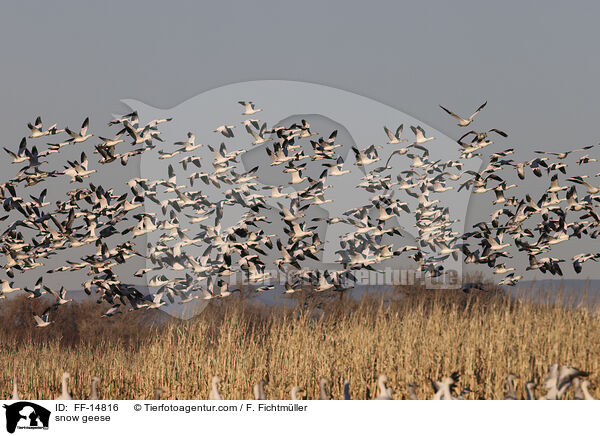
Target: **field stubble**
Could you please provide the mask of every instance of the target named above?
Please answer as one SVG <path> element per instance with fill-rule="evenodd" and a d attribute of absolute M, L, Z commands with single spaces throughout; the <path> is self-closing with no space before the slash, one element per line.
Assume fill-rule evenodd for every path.
<path fill-rule="evenodd" d="M 412 293 L 402 298 L 365 296 L 359 301 L 304 302 L 296 308 L 259 308 L 242 298 L 216 302 L 193 320 L 152 323 L 148 315 L 124 314 L 112 319 L 99 319 L 102 308 L 91 303 L 79 303 L 57 315 L 61 322 L 46 329 L 36 329 L 19 323 L 18 312 L 29 310 L 26 300 L 5 302 L 0 310 L 2 326 L 0 337 L 2 377 L 0 396 L 10 398 L 12 376 L 18 375 L 21 397 L 29 399 L 52 399 L 60 393 L 60 375 L 69 370 L 74 398 L 87 398 L 91 377 L 101 376 L 100 393 L 102 399 L 151 399 L 157 386 L 165 389 L 164 399 L 204 399 L 208 397 L 210 376 L 218 375 L 223 379 L 220 388 L 224 399 L 252 399 L 252 387 L 261 377 L 269 376 L 265 390 L 268 399 L 288 399 L 293 384 L 305 388 L 308 398 L 318 398 L 318 380 L 322 375 L 331 379 L 333 398 L 341 399 L 343 380 L 349 378 L 353 399 L 369 399 L 377 395 L 376 379 L 381 372 L 387 375 L 398 399 L 407 398 L 406 385 L 415 381 L 419 398 L 430 398 L 433 394 L 428 378 L 439 380 L 457 370 L 461 375 L 459 389 L 468 386 L 474 391 L 467 398 L 500 399 L 504 397 L 506 374 L 511 373 L 518 375 L 517 390 L 521 397 L 524 383 L 532 378 L 539 384 L 549 363 L 573 365 L 589 372 L 594 396 L 600 383 L 600 317 L 586 308 L 569 308 L 562 304 L 521 302 L 499 295 L 464 295 L 460 293 Z"/>

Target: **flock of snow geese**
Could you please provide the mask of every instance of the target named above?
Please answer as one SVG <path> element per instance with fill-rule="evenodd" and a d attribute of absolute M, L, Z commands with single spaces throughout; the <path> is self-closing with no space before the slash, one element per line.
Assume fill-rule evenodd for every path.
<path fill-rule="evenodd" d="M 577 400 L 596 400 L 589 392 L 590 381 L 581 379 L 589 374 L 571 366 L 560 366 L 556 364 L 548 365 L 548 373 L 542 381 L 542 386 L 548 392 L 544 395 L 536 399 L 535 392 L 536 385 L 534 381 L 529 381 L 524 384 L 525 395 L 520 399 L 533 400 L 562 400 L 567 392 L 572 386 L 574 391 L 572 399 Z M 434 393 L 432 400 L 463 400 L 466 394 L 474 392 L 468 387 L 463 388 L 458 396 L 455 392 L 460 376 L 456 371 L 441 381 L 430 380 Z M 374 400 L 394 400 L 395 390 L 388 385 L 389 381 L 385 374 L 381 374 L 377 379 L 378 393 Z M 331 381 L 326 377 L 320 377 L 319 385 L 319 400 L 330 400 L 334 399 L 331 394 Z M 508 374 L 506 384 L 506 394 L 504 400 L 518 400 L 515 384 L 517 376 Z M 258 381 L 253 387 L 254 400 L 268 400 L 265 391 L 265 386 L 268 382 L 268 376 Z M 209 400 L 223 400 L 219 387 L 221 380 L 219 376 L 212 376 L 210 385 Z M 68 382 L 71 377 L 70 373 L 64 372 L 62 376 L 62 392 L 55 400 L 72 400 L 73 398 L 68 386 Z M 91 381 L 91 388 L 88 400 L 100 400 L 98 386 L 101 381 L 101 377 L 93 377 Z M 300 400 L 307 399 L 302 388 L 298 386 L 292 386 L 290 393 L 291 400 Z M 411 383 L 407 387 L 407 399 L 418 400 L 416 392 L 417 384 Z M 351 400 L 350 382 L 347 378 L 343 386 L 343 400 Z M 18 387 L 18 379 L 13 377 L 13 393 L 11 399 L 16 401 L 21 400 Z M 154 391 L 154 399 L 159 401 L 166 390 L 158 386 Z"/>
<path fill-rule="evenodd" d="M 512 160 L 513 148 L 491 153 L 487 166 L 479 171 L 463 170 L 463 160 L 482 155 L 480 150 L 493 144 L 490 136 L 508 137 L 502 130 L 468 131 L 458 140 L 461 158 L 444 162 L 431 160 L 428 148 L 435 141 L 419 126 L 411 126 L 413 141 L 404 138 L 403 124 L 393 130 L 384 127 L 387 145 L 352 148 L 356 166 L 365 171 L 358 188 L 374 194 L 367 203 L 335 216 L 308 219 L 310 208 L 327 203 L 327 179 L 348 174 L 335 131 L 319 139 L 307 121 L 270 127 L 251 117 L 242 122 L 252 146 L 231 151 L 223 141 L 218 147 L 198 143 L 192 131 L 171 147 L 156 150 L 160 159 L 169 161 L 166 179 L 131 178 L 120 192 L 118 186 L 105 187 L 87 180 L 100 170 L 91 168 L 85 148 L 95 136 L 100 141 L 93 146 L 100 165 L 123 165 L 164 143 L 158 127 L 172 119 L 158 119 L 142 124 L 136 111 L 108 122 L 117 131 L 105 136 L 91 134 L 87 117 L 79 130 L 44 126 L 40 118 L 29 124 L 30 134 L 22 139 L 16 151 L 5 149 L 19 169 L 8 181 L 0 184 L 0 197 L 5 213 L 0 218 L 5 226 L 0 243 L 6 277 L 0 281 L 0 298 L 22 289 L 33 299 L 47 295 L 55 300 L 43 313 L 33 316 L 38 328 L 52 325 L 52 310 L 71 301 L 63 288 L 55 291 L 42 283 L 45 275 L 85 270 L 89 277 L 82 285 L 85 291 L 112 305 L 104 316 L 201 299 L 224 298 L 238 291 L 227 278 L 241 271 L 259 292 L 275 289 L 263 258 L 269 253 L 277 255 L 276 268 L 290 275 L 283 289 L 288 294 L 307 289 L 318 292 L 352 289 L 357 270 L 375 270 L 380 263 L 407 255 L 417 270 L 432 277 L 445 276 L 443 260 L 464 255 L 464 262 L 489 266 L 502 285 L 515 285 L 523 276 L 509 263 L 513 256 L 508 247 L 523 253 L 530 259 L 526 270 L 561 275 L 563 259 L 550 256 L 549 251 L 557 244 L 586 235 L 594 239 L 600 234 L 600 217 L 594 207 L 600 199 L 600 189 L 586 176 L 566 177 L 567 185 L 558 178 L 566 174 L 567 158 L 593 148 L 588 146 L 560 153 L 537 151 L 540 156 L 524 163 Z M 454 231 L 449 210 L 435 198 L 456 187 L 480 195 L 494 191 L 496 209 L 489 220 L 477 223 L 464 234 Z M 270 194 L 261 194 L 256 167 L 240 173 L 238 159 L 254 147 L 263 147 L 272 167 L 280 167 L 290 178 L 288 184 L 264 187 Z M 305 267 L 307 262 L 319 261 L 324 244 L 317 230 L 318 221 L 349 228 L 340 239 L 336 269 L 321 271 Z M 508 183 L 502 172 L 513 172 L 522 180 L 530 170 L 538 179 L 546 175 L 551 182 L 540 200 L 507 195 L 517 185 Z M 147 267 L 136 271 L 135 277 L 145 277 L 152 291 L 147 295 L 120 278 L 115 269 L 133 257 L 145 258 Z M 415 244 L 398 246 L 391 242 L 405 230 L 394 221 L 403 214 L 414 217 L 416 231 Z M 65 177 L 76 186 L 53 204 L 46 199 L 50 188 L 35 185 Z M 45 260 L 76 247 L 95 246 L 87 255 L 65 261 L 57 268 L 44 268 Z M 284 234 L 265 233 L 267 200 L 275 200 Z M 33 288 L 15 286 L 14 276 L 36 269 L 44 269 Z M 586 261 L 598 261 L 600 253 L 580 253 L 571 258 L 574 270 L 580 273 Z M 222 141 L 237 138 L 237 126 L 225 124 L 213 130 Z M 68 159 L 62 170 L 51 165 L 58 154 L 73 148 L 80 159 Z M 222 226 L 222 218 L 234 206 L 245 212 L 235 225 Z M 466 119 L 443 107 L 463 127 L 470 126 L 487 102 Z M 154 232 L 157 242 L 139 250 L 134 239 Z M 214 199 L 204 193 L 198 179 L 206 186 L 225 187 L 220 198 Z M 251 102 L 240 101 L 246 117 L 262 111 Z M 214 156 L 211 163 L 203 162 L 196 152 L 205 146 Z M 322 167 L 316 179 L 304 174 L 309 162 Z M 575 161 L 580 168 L 598 160 L 584 154 Z M 394 166 L 396 156 L 409 157 L 410 165 Z M 42 145 L 36 142 L 62 134 L 67 137 Z M 193 170 L 183 183 L 176 170 Z M 147 212 L 144 206 L 153 203 L 158 212 Z M 579 186 L 587 190 L 586 196 L 578 197 Z M 299 143 L 308 139 L 312 151 Z M 388 155 L 384 166 L 380 152 Z"/>

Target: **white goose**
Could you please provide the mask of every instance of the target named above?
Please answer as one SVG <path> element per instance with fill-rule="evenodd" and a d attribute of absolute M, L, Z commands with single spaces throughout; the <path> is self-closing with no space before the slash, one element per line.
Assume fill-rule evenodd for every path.
<path fill-rule="evenodd" d="M 239 101 L 238 103 L 244 106 L 244 111 L 241 115 L 252 115 L 258 112 L 262 111 L 262 109 L 256 109 L 254 103 L 251 101 Z"/>
<path fill-rule="evenodd" d="M 517 377 L 513 374 L 509 374 L 507 377 L 507 393 L 504 398 L 504 400 L 517 400 L 517 395 L 515 389 L 514 382 Z"/>
<path fill-rule="evenodd" d="M 85 141 L 89 138 L 93 136 L 92 134 L 86 134 L 89 126 L 89 117 L 84 120 L 84 121 L 79 132 L 75 132 L 71 131 L 68 127 L 65 127 L 64 131 L 72 137 L 72 143 L 80 143 Z"/>
<path fill-rule="evenodd" d="M 303 400 L 297 396 L 304 391 L 303 389 L 297 386 L 293 386 L 290 393 L 291 395 L 291 399 L 295 401 Z"/>
<path fill-rule="evenodd" d="M 450 115 L 457 119 L 458 121 L 458 125 L 462 127 L 465 127 L 469 125 L 473 122 L 475 116 L 486 106 L 487 102 L 486 100 L 469 118 L 466 119 L 440 105 L 441 108 Z"/>
<path fill-rule="evenodd" d="M 261 379 L 259 382 L 254 385 L 253 390 L 255 400 L 266 400 L 266 395 L 264 390 L 265 380 Z"/>
<path fill-rule="evenodd" d="M 389 139 L 388 144 L 397 144 L 402 142 L 406 142 L 409 141 L 405 139 L 401 139 L 401 137 L 403 129 L 403 124 L 401 124 L 396 130 L 395 134 L 391 131 L 385 126 L 384 125 L 384 130 Z"/>
<path fill-rule="evenodd" d="M 100 399 L 98 393 L 98 383 L 100 383 L 101 379 L 101 378 L 96 376 L 92 378 L 91 383 L 91 391 L 90 395 L 88 399 L 91 400 L 98 400 Z"/>
<path fill-rule="evenodd" d="M 221 400 L 223 399 L 219 391 L 219 387 L 218 386 L 221 381 L 221 379 L 217 376 L 213 376 L 211 380 L 211 390 L 209 394 L 209 400 Z"/>
<path fill-rule="evenodd" d="M 589 391 L 590 381 L 588 380 L 584 380 L 581 384 L 581 389 L 583 393 L 585 401 L 586 400 L 595 400 L 595 398 L 591 395 Z"/>
<path fill-rule="evenodd" d="M 528 400 L 536 400 L 535 395 L 535 389 L 536 385 L 534 381 L 529 381 L 525 384 L 526 398 Z"/>
<path fill-rule="evenodd" d="M 29 138 L 37 138 L 50 135 L 53 135 L 57 133 L 63 132 L 65 130 L 57 130 L 56 128 L 57 124 L 54 124 L 45 130 L 43 130 L 41 117 L 38 116 L 35 121 L 35 124 L 30 123 L 26 124 L 31 131 Z"/>
<path fill-rule="evenodd" d="M 16 401 L 22 400 L 21 399 L 21 398 L 18 391 L 18 380 L 16 376 L 13 379 L 13 391 L 11 400 Z"/>
<path fill-rule="evenodd" d="M 422 144 L 430 141 L 436 139 L 435 137 L 426 137 L 424 129 L 422 127 L 418 126 L 417 127 L 411 126 L 411 129 L 415 135 L 415 141 L 412 145 L 420 145 Z"/>
<path fill-rule="evenodd" d="M 320 395 L 319 400 L 331 400 L 330 387 L 330 383 L 331 383 L 329 379 L 325 377 L 322 377 L 319 382 L 320 391 Z"/>
<path fill-rule="evenodd" d="M 71 393 L 69 392 L 68 385 L 68 380 L 69 380 L 71 376 L 69 372 L 63 372 L 62 379 L 62 390 L 61 395 L 55 398 L 57 400 L 71 400 L 73 399 Z"/>
<path fill-rule="evenodd" d="M 393 389 L 386 386 L 386 384 L 388 380 L 387 376 L 385 374 L 381 374 L 378 378 L 379 395 L 374 399 L 377 400 L 392 400 Z"/>
<path fill-rule="evenodd" d="M 39 328 L 43 328 L 48 326 L 54 322 L 49 320 L 49 315 L 50 311 L 54 308 L 53 307 L 52 305 L 45 310 L 41 316 L 35 315 L 34 314 L 34 319 L 36 323 L 36 327 Z"/>

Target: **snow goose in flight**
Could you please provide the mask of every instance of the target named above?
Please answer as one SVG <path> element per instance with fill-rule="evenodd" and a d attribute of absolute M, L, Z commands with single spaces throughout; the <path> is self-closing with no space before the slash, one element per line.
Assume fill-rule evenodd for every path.
<path fill-rule="evenodd" d="M 61 395 L 55 398 L 57 400 L 71 400 L 73 399 L 71 393 L 69 392 L 68 385 L 68 380 L 69 380 L 71 376 L 69 372 L 63 372 L 61 386 L 62 384 L 62 390 Z"/>
<path fill-rule="evenodd" d="M 251 101 L 239 101 L 238 103 L 244 106 L 244 111 L 241 115 L 252 115 L 258 112 L 262 111 L 262 109 L 256 109 L 254 103 Z"/>
<path fill-rule="evenodd" d="M 195 136 L 192 132 L 188 132 L 187 135 L 188 139 L 185 141 L 180 141 L 173 143 L 176 145 L 183 146 L 177 150 L 175 151 L 180 152 L 188 152 L 193 151 L 201 147 L 203 144 L 200 143 L 196 144 L 195 141 Z"/>
<path fill-rule="evenodd" d="M 13 159 L 12 163 L 21 163 L 27 161 L 29 158 L 27 152 L 27 142 L 26 138 L 22 138 L 17 153 L 15 153 L 11 151 L 4 147 L 4 149 Z"/>
<path fill-rule="evenodd" d="M 79 132 L 75 132 L 71 131 L 68 127 L 65 127 L 64 131 L 72 137 L 71 142 L 74 143 L 80 143 L 85 141 L 89 138 L 93 136 L 92 134 L 86 134 L 89 126 L 89 117 L 84 120 L 84 121 Z"/>
<path fill-rule="evenodd" d="M 54 322 L 49 320 L 49 315 L 54 306 L 50 306 L 45 310 L 41 316 L 35 315 L 34 314 L 34 319 L 36 323 L 36 327 L 41 328 L 49 326 L 49 325 Z"/>
<path fill-rule="evenodd" d="M 415 135 L 415 141 L 412 145 L 421 145 L 432 140 L 437 139 L 434 137 L 426 137 L 426 135 L 424 129 L 420 126 L 411 126 L 411 129 Z"/>
<path fill-rule="evenodd" d="M 535 151 L 535 153 L 540 154 L 552 155 L 557 157 L 557 158 L 561 160 L 565 159 L 568 155 L 575 152 L 584 151 L 589 149 L 593 147 L 593 145 L 589 145 L 591 146 L 587 146 L 577 149 L 564 152 L 553 152 L 539 151 Z"/>
<path fill-rule="evenodd" d="M 502 263 L 497 265 L 493 272 L 493 274 L 505 274 L 509 272 L 517 270 L 513 267 L 507 268 L 504 263 Z"/>
<path fill-rule="evenodd" d="M 475 116 L 486 106 L 487 102 L 486 100 L 480 107 L 477 108 L 477 109 L 470 117 L 466 119 L 440 105 L 440 106 L 444 111 L 458 120 L 458 126 L 465 127 L 469 125 L 473 122 Z"/>
<path fill-rule="evenodd" d="M 364 150 L 360 150 L 355 147 L 351 147 L 355 155 L 356 161 L 355 165 L 360 166 L 365 166 L 371 164 L 380 160 L 380 157 L 378 156 L 374 144 Z"/>
<path fill-rule="evenodd" d="M 484 132 L 477 132 L 473 130 L 471 130 L 459 138 L 457 142 L 460 144 L 463 144 L 462 140 L 467 136 L 470 135 L 474 135 L 474 140 L 478 142 L 481 142 L 485 140 L 490 132 L 494 132 L 505 138 L 508 136 L 506 133 L 498 129 L 493 128 Z"/>
<path fill-rule="evenodd" d="M 221 381 L 221 379 L 217 376 L 213 376 L 211 382 L 211 390 L 209 394 L 209 400 L 221 400 L 223 399 L 219 391 L 219 387 L 218 386 Z"/>
<path fill-rule="evenodd" d="M 63 173 L 71 178 L 71 183 L 76 181 L 83 182 L 83 178 L 85 178 L 97 171 L 96 169 L 92 170 L 88 170 L 88 160 L 85 152 L 82 152 L 81 157 L 81 162 L 73 161 L 66 161 L 69 163 L 70 167 L 65 166 Z"/>
<path fill-rule="evenodd" d="M 337 159 L 336 163 L 323 163 L 322 165 L 330 169 L 329 173 L 327 174 L 330 176 L 341 176 L 345 174 L 350 173 L 350 170 L 343 170 L 343 167 L 344 161 L 341 155 Z"/>
<path fill-rule="evenodd" d="M 583 178 L 588 176 L 581 177 L 583 176 L 575 176 L 577 177 L 573 177 L 566 179 L 569 181 L 580 184 L 584 185 L 587 189 L 589 194 L 596 194 L 600 192 L 600 188 L 596 187 L 593 186 L 583 180 Z"/>
<path fill-rule="evenodd" d="M 258 130 L 260 130 L 260 120 L 256 119 L 247 119 L 243 121 L 242 120 L 241 124 L 247 127 L 249 127 L 251 126 Z M 273 130 L 269 131 L 272 132 L 273 132 Z"/>
<path fill-rule="evenodd" d="M 31 131 L 29 138 L 37 138 L 45 136 L 52 135 L 63 132 L 65 130 L 56 130 L 56 123 L 45 130 L 43 130 L 41 117 L 38 116 L 36 119 L 34 124 L 30 123 L 26 124 Z"/>
<path fill-rule="evenodd" d="M 524 276 L 520 275 L 515 276 L 514 273 L 510 273 L 499 282 L 499 285 L 513 286 L 519 282 L 523 277 Z"/>
<path fill-rule="evenodd" d="M 573 267 L 576 273 L 581 273 L 582 269 L 583 263 L 589 260 L 594 260 L 596 263 L 600 257 L 600 254 L 596 253 L 582 253 L 575 255 L 572 259 L 573 263 Z"/>
<path fill-rule="evenodd" d="M 589 155 L 583 155 L 577 162 L 577 164 L 580 165 L 596 162 L 598 162 L 598 159 L 589 157 Z"/>
<path fill-rule="evenodd" d="M 232 129 L 236 127 L 232 125 L 221 125 L 214 130 L 215 133 L 220 133 L 224 136 L 228 138 L 230 138 L 234 137 L 233 131 Z"/>
<path fill-rule="evenodd" d="M 401 137 L 403 129 L 403 124 L 401 124 L 396 130 L 395 134 L 385 126 L 384 125 L 384 130 L 389 139 L 388 144 L 397 144 L 402 142 L 406 142 L 409 140 L 405 139 L 401 139 Z"/>
<path fill-rule="evenodd" d="M 139 125 L 139 119 L 138 112 L 134 111 L 130 113 L 122 116 L 120 118 L 116 118 L 108 122 L 108 125 L 111 126 L 118 124 L 122 124 L 126 121 L 130 122 L 131 124 L 135 126 Z"/>
<path fill-rule="evenodd" d="M 266 123 L 263 123 L 263 124 L 260 128 L 259 132 L 255 132 L 250 126 L 246 126 L 246 131 L 253 136 L 254 140 L 251 145 L 259 145 L 267 142 L 271 140 L 273 138 L 265 138 L 266 130 Z"/>
<path fill-rule="evenodd" d="M 122 142 L 124 142 L 124 139 L 121 139 L 122 133 L 121 134 L 117 134 L 115 137 L 111 138 L 113 139 L 100 136 L 98 136 L 99 139 L 103 141 L 102 146 L 108 147 L 112 147 L 117 145 Z"/>
<path fill-rule="evenodd" d="M 545 192 L 550 193 L 554 193 L 569 189 L 569 187 L 567 186 L 560 186 L 559 183 L 558 179 L 558 175 L 555 174 L 552 178 L 551 180 L 551 184 L 550 188 Z"/>
<path fill-rule="evenodd" d="M 46 290 L 42 290 L 42 277 L 40 277 L 36 283 L 36 284 L 33 290 L 31 290 L 24 286 L 24 290 L 30 294 L 26 297 L 30 299 L 38 298 L 45 294 L 46 294 Z"/>
<path fill-rule="evenodd" d="M 145 144 L 151 147 L 153 139 L 163 142 L 158 133 L 158 131 L 150 129 L 150 126 L 146 126 L 140 131 L 130 124 L 129 122 L 125 121 L 124 124 L 124 129 L 118 133 L 126 131 L 129 135 L 133 141 L 131 145 Z"/>
<path fill-rule="evenodd" d="M 46 286 L 44 286 L 44 288 L 47 292 L 51 294 L 56 298 L 56 302 L 55 304 L 56 306 L 61 305 L 63 305 L 72 301 L 74 300 L 71 298 L 67 299 L 66 296 L 66 290 L 63 285 L 59 291 L 60 292 L 57 292 Z"/>

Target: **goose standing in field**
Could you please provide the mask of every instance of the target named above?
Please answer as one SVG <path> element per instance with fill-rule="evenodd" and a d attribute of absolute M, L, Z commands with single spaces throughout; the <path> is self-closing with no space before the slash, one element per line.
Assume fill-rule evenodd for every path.
<path fill-rule="evenodd" d="M 382 374 L 378 377 L 378 381 L 379 395 L 374 399 L 379 400 L 392 400 L 393 389 L 386 386 L 388 379 L 386 375 Z"/>
<path fill-rule="evenodd" d="M 344 400 L 351 400 L 350 391 L 350 383 L 348 379 L 344 380 L 343 391 Z"/>
<path fill-rule="evenodd" d="M 573 380 L 574 394 L 573 399 L 576 400 L 584 400 L 584 394 L 581 388 L 581 381 L 579 377 L 575 377 Z"/>
<path fill-rule="evenodd" d="M 514 384 L 514 382 L 517 377 L 513 374 L 509 374 L 507 377 L 507 383 L 506 381 L 507 388 L 507 392 L 504 398 L 504 400 L 517 400 L 517 396 Z"/>
<path fill-rule="evenodd" d="M 62 389 L 61 395 L 55 398 L 57 400 L 71 400 L 73 399 L 71 393 L 69 392 L 68 385 L 68 380 L 69 380 L 71 376 L 69 372 L 63 372 L 61 385 Z"/>
<path fill-rule="evenodd" d="M 100 399 L 98 393 L 98 383 L 100 383 L 101 379 L 100 377 L 94 376 L 91 381 L 91 391 L 90 395 L 88 399 L 91 400 L 98 400 Z"/>
<path fill-rule="evenodd" d="M 450 377 L 446 377 L 442 382 L 438 382 L 430 379 L 433 388 L 435 393 L 433 399 L 434 400 L 453 400 L 458 398 L 452 395 L 452 391 L 459 379 L 459 376 L 458 372 L 453 372 Z"/>
<path fill-rule="evenodd" d="M 266 395 L 264 389 L 265 382 L 264 379 L 260 379 L 258 383 L 255 384 L 253 388 L 254 398 L 256 400 L 266 400 Z"/>
<path fill-rule="evenodd" d="M 532 381 L 528 381 L 525 385 L 526 396 L 526 400 L 536 400 L 535 394 L 535 390 L 536 384 Z"/>
<path fill-rule="evenodd" d="M 209 400 L 221 400 L 223 399 L 219 391 L 219 387 L 218 386 L 221 381 L 220 377 L 216 376 L 213 376 L 211 380 L 211 390 L 209 394 Z"/>
<path fill-rule="evenodd" d="M 595 398 L 591 395 L 589 391 L 590 381 L 588 380 L 584 380 L 581 384 L 581 389 L 583 393 L 584 400 L 595 400 Z"/>
<path fill-rule="evenodd" d="M 163 388 L 159 387 L 156 387 L 154 391 L 154 400 L 159 400 L 161 399 L 161 395 L 165 393 L 165 391 Z"/>
<path fill-rule="evenodd" d="M 18 391 L 18 380 L 16 375 L 13 379 L 13 391 L 11 400 L 16 401 L 22 400 L 21 399 L 21 398 Z"/>
<path fill-rule="evenodd" d="M 466 119 L 440 105 L 441 108 L 450 115 L 457 119 L 458 121 L 458 126 L 465 127 L 469 125 L 473 122 L 475 116 L 486 106 L 487 102 L 486 100 L 480 107 L 477 108 L 477 109 L 470 117 Z"/>
<path fill-rule="evenodd" d="M 418 398 L 416 392 L 417 384 L 410 382 L 407 387 L 409 400 L 418 400 Z"/>
<path fill-rule="evenodd" d="M 299 398 L 298 395 L 304 391 L 303 389 L 297 386 L 293 386 L 290 393 L 291 397 L 292 400 L 297 401 L 302 400 L 302 398 Z"/>
<path fill-rule="evenodd" d="M 331 383 L 329 379 L 325 377 L 322 377 L 319 382 L 320 392 L 319 400 L 331 400 L 331 391 L 330 387 Z"/>
<path fill-rule="evenodd" d="M 543 384 L 548 393 L 541 399 L 550 400 L 560 400 L 565 393 L 572 384 L 574 378 L 588 375 L 586 372 L 582 371 L 575 367 L 569 366 L 560 366 L 557 364 L 553 364 L 548 366 L 548 373 L 544 379 Z"/>

